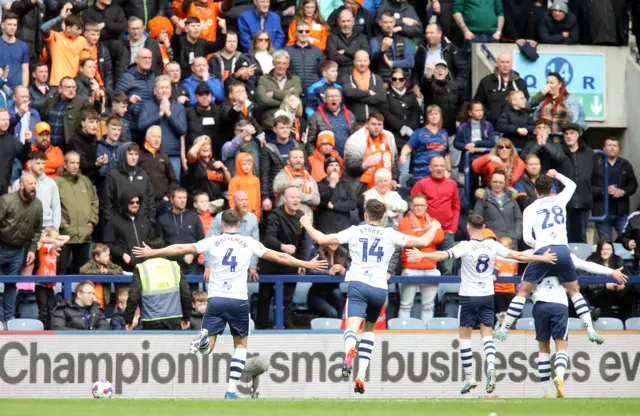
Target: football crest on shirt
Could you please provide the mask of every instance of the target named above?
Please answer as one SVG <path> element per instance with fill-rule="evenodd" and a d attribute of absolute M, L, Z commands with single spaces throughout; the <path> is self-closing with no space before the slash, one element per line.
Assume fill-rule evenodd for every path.
<path fill-rule="evenodd" d="M 549 289 L 553 289 L 554 288 L 554 284 L 551 280 L 547 279 L 545 282 L 545 286 Z"/>
<path fill-rule="evenodd" d="M 232 287 L 232 286 L 228 281 L 224 281 L 222 285 L 224 289 L 227 289 L 225 290 L 230 291 Z"/>

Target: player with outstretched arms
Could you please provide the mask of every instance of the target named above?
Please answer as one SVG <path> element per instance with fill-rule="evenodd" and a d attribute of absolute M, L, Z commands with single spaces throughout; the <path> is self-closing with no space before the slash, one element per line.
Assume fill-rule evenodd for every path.
<path fill-rule="evenodd" d="M 558 278 L 554 276 L 547 276 L 537 286 L 532 295 L 532 299 L 534 303 L 533 314 L 536 336 L 539 345 L 538 366 L 539 377 L 542 384 L 545 397 L 551 397 L 550 390 L 551 368 L 550 356 L 551 352 L 550 340 L 554 339 L 556 353 L 554 364 L 555 376 L 553 380 L 558 398 L 564 398 L 564 376 L 569 362 L 568 349 L 568 326 L 569 316 L 567 295 Z M 622 268 L 615 270 L 595 263 L 584 261 L 571 253 L 571 258 L 576 268 L 593 274 L 611 276 L 617 279 L 627 279 L 622 272 Z"/>
<path fill-rule="evenodd" d="M 601 345 L 604 340 L 594 329 L 587 303 L 579 291 L 576 269 L 571 259 L 566 227 L 566 207 L 576 188 L 576 184 L 564 175 L 558 173 L 554 170 L 549 170 L 546 175 L 540 176 L 535 183 L 535 187 L 538 198 L 523 211 L 523 238 L 526 244 L 534 248 L 536 254 L 544 252 L 549 249 L 556 254 L 558 259 L 556 264 L 548 264 L 537 262 L 530 263 L 525 270 L 520 290 L 509 306 L 506 318 L 501 327 L 493 333 L 494 338 L 503 341 L 507 338 L 508 330 L 519 317 L 524 307 L 527 298 L 541 281 L 547 276 L 557 276 L 564 286 L 574 305 L 577 314 L 584 323 L 588 333 L 589 340 Z M 551 191 L 554 177 L 564 185 L 564 189 L 557 195 L 551 196 Z M 626 278 L 615 279 L 620 283 L 624 283 Z"/>
<path fill-rule="evenodd" d="M 385 204 L 377 200 L 369 200 L 365 205 L 365 224 L 351 227 L 336 234 L 326 235 L 314 228 L 309 217 L 303 216 L 299 221 L 314 241 L 321 245 L 348 244 L 351 261 L 351 265 L 345 276 L 345 281 L 349 282 L 347 301 L 347 315 L 344 336 L 345 358 L 343 362 L 343 377 L 348 379 L 351 373 L 354 358 L 358 356 L 358 372 L 355 382 L 354 392 L 363 394 L 365 390 L 364 380 L 374 345 L 373 327 L 386 300 L 388 286 L 387 267 L 396 247 L 425 247 L 430 244 L 440 226 L 439 222 L 433 221 L 428 231 L 420 237 L 412 237 L 401 233 L 391 228 L 381 228 L 386 209 Z M 357 333 L 362 324 L 363 320 L 367 321 L 356 351 Z"/>
<path fill-rule="evenodd" d="M 462 258 L 459 315 L 460 355 L 465 375 L 465 383 L 461 390 L 461 394 L 466 394 L 478 385 L 473 377 L 473 363 L 471 343 L 471 337 L 473 328 L 479 320 L 485 358 L 487 363 L 486 386 L 487 393 L 494 393 L 496 382 L 495 360 L 496 348 L 491 334 L 494 324 L 494 286 L 493 282 L 495 261 L 497 256 L 513 259 L 525 262 L 534 261 L 553 263 L 556 258 L 548 249 L 543 255 L 533 255 L 510 250 L 493 239 L 483 237 L 484 219 L 480 214 L 473 214 L 468 217 L 467 224 L 467 230 L 470 236 L 470 240 L 461 242 L 450 250 L 425 253 L 415 249 L 407 252 L 408 260 L 417 260 L 423 258 L 435 261 L 442 261 L 455 258 Z"/>
<path fill-rule="evenodd" d="M 253 255 L 290 266 L 324 271 L 328 265 L 326 261 L 320 261 L 315 258 L 310 261 L 303 261 L 286 254 L 268 249 L 252 238 L 235 234 L 240 226 L 238 213 L 234 210 L 225 210 L 221 217 L 222 235 L 209 237 L 192 244 L 176 244 L 160 249 L 152 249 L 148 246 L 134 248 L 133 252 L 136 257 L 171 256 L 208 253 L 210 258 L 208 266 L 211 270 L 208 287 L 208 303 L 203 320 L 203 329 L 192 341 L 190 345 L 191 352 L 195 353 L 210 354 L 213 350 L 217 336 L 222 334 L 228 323 L 234 342 L 234 351 L 230 365 L 230 377 L 228 390 L 224 397 L 237 400 L 236 386 L 243 370 L 246 359 L 247 338 L 249 331 L 249 310 L 247 280 L 247 274 Z"/>

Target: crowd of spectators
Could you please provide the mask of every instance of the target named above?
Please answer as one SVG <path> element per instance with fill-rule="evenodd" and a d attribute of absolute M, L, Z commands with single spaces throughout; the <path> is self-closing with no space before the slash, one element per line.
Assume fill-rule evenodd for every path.
<path fill-rule="evenodd" d="M 466 214 L 481 213 L 496 239 L 521 249 L 522 212 L 535 197 L 534 180 L 554 168 L 579 184 L 568 206 L 567 226 L 570 242 L 585 243 L 589 213 L 601 216 L 607 199 L 609 216 L 596 226 L 600 240 L 595 260 L 618 267 L 612 244 L 613 230 L 626 249 L 633 251 L 640 236 L 640 217 L 628 203 L 638 186 L 632 165 L 619 156 L 620 144 L 614 136 L 605 141 L 608 187 L 604 189 L 603 164 L 582 137 L 587 127 L 581 101 L 569 94 L 561 74 L 549 73 L 543 88 L 531 96 L 507 52 L 497 56 L 495 70 L 472 88 L 470 58 L 472 42 L 515 42 L 520 48 L 548 44 L 624 45 L 628 40 L 625 2 L 478 0 L 434 0 L 427 11 L 423 2 L 399 0 L 295 1 L 246 0 L 68 1 L 19 0 L 3 3 L 0 48 L 0 225 L 0 275 L 40 275 L 133 273 L 139 262 L 131 250 L 155 238 L 164 244 L 191 243 L 220 232 L 220 210 L 233 207 L 241 215 L 240 233 L 258 238 L 269 248 L 307 259 L 316 253 L 329 261 L 331 275 L 343 275 L 350 262 L 342 246 L 316 248 L 298 223 L 302 213 L 314 217 L 318 230 L 335 233 L 361 221 L 363 203 L 373 198 L 387 204 L 386 226 L 419 236 L 437 219 L 443 226 L 429 250 L 446 250 L 465 237 Z M 111 286 L 82 282 L 73 297 L 56 305 L 54 284 L 4 284 L 2 322 L 16 316 L 16 291 L 35 291 L 40 317 L 46 328 L 105 329 L 103 307 L 115 329 L 134 328 L 139 317 L 125 312 L 129 285 L 116 284 L 116 296 L 111 296 Z M 340 317 L 344 300 L 336 284 L 313 284 L 307 297 L 310 310 L 323 316 Z M 453 261 L 412 263 L 399 249 L 387 272 L 411 276 L 450 275 L 456 270 Z M 403 285 L 399 315 L 408 316 L 417 290 L 422 292 L 422 320 L 433 316 L 437 285 Z M 607 313 L 630 296 L 630 288 L 594 287 L 592 303 Z M 273 285 L 259 284 L 256 327 L 269 328 Z M 259 281 L 259 274 L 302 274 L 307 272 L 253 259 L 248 278 Z M 175 259 L 186 276 L 208 274 L 207 260 L 189 254 Z M 288 282 L 284 290 L 285 325 L 290 328 L 295 284 Z M 202 318 L 204 295 L 194 286 L 192 327 Z M 464 161 L 469 154 L 471 195 L 464 193 Z M 633 20 L 640 19 L 640 10 L 630 9 Z"/>

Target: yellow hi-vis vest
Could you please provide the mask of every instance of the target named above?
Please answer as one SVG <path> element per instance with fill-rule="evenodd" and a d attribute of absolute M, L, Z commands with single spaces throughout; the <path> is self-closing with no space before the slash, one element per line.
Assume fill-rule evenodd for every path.
<path fill-rule="evenodd" d="M 160 258 L 153 258 L 135 266 L 138 272 L 141 280 L 141 321 L 154 321 L 173 318 L 182 318 L 182 311 L 180 293 L 180 284 L 181 274 L 179 265 L 175 262 Z"/>

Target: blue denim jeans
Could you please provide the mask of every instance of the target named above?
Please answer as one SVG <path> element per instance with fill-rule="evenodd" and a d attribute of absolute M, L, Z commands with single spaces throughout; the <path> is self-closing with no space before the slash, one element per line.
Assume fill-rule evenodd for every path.
<path fill-rule="evenodd" d="M 603 222 L 597 223 L 595 225 L 599 235 L 600 240 L 606 239 L 612 241 L 612 232 L 615 227 L 618 236 L 622 235 L 623 230 L 626 223 L 629 214 L 618 214 L 620 215 L 609 214 Z"/>
<path fill-rule="evenodd" d="M 469 63 L 471 63 L 472 51 L 472 43 L 494 43 L 498 42 L 492 37 L 494 35 L 491 33 L 475 33 L 473 40 L 463 40 L 463 41 L 460 47 L 460 53 L 461 57 L 465 59 Z"/>
<path fill-rule="evenodd" d="M 0 247 L 0 275 L 16 276 L 20 274 L 20 270 L 23 264 L 25 257 L 25 253 L 24 249 L 9 249 Z M 3 314 L 0 320 L 5 322 L 14 318 L 16 294 L 16 283 L 4 283 L 3 310 Z"/>
<path fill-rule="evenodd" d="M 173 168 L 177 178 L 178 182 L 180 181 L 181 173 L 181 166 L 182 168 L 181 161 L 181 157 L 179 156 L 170 156 L 170 162 Z"/>
<path fill-rule="evenodd" d="M 444 241 L 435 248 L 440 251 L 444 251 L 454 247 L 455 243 L 455 234 L 451 232 L 445 232 Z M 454 259 L 450 259 L 438 263 L 438 269 L 442 276 L 451 276 L 453 271 Z"/>

